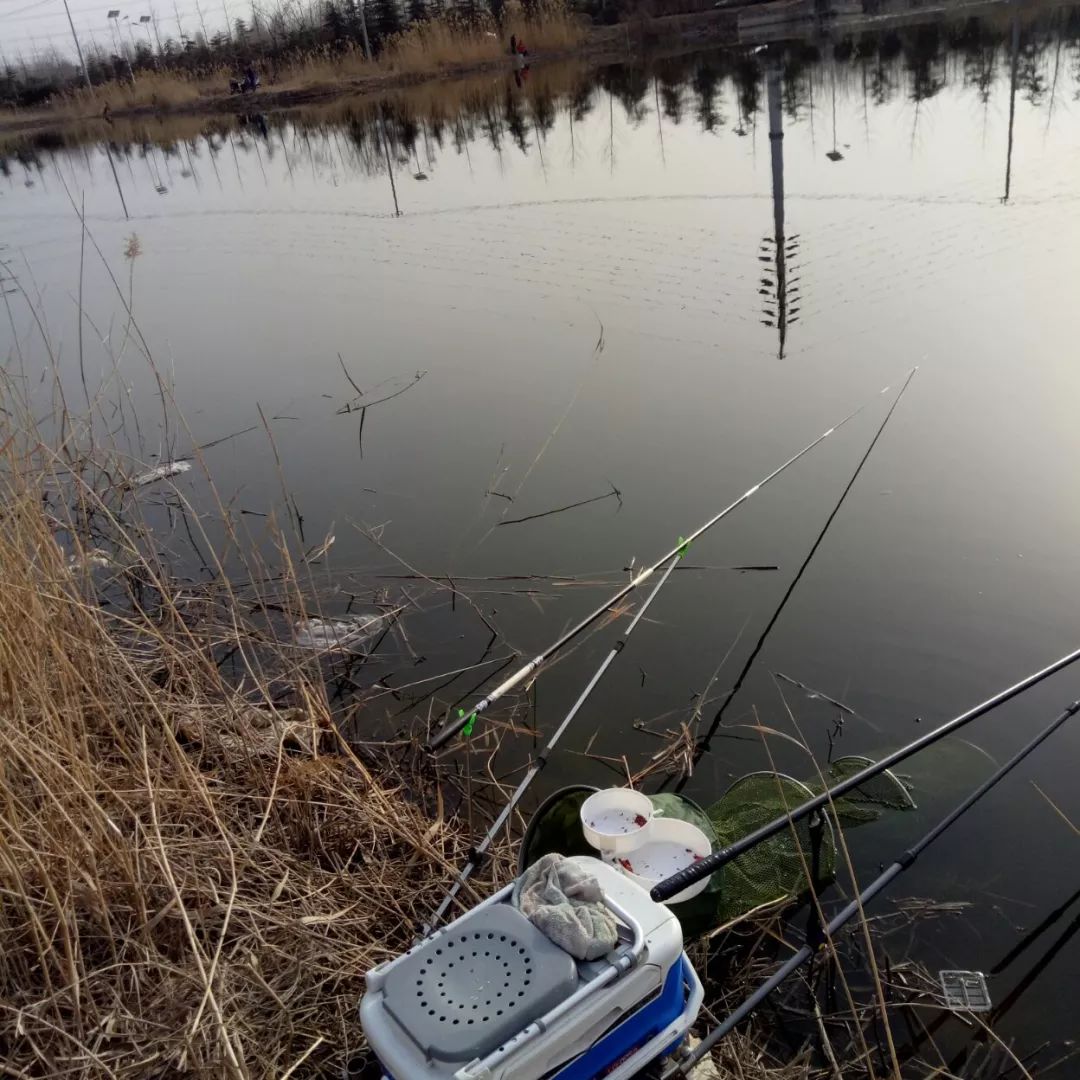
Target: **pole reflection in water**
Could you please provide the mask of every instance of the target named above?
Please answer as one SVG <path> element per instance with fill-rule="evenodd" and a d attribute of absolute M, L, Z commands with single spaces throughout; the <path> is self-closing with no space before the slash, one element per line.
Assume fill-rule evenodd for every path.
<path fill-rule="evenodd" d="M 313 183 L 341 184 L 341 169 L 366 178 L 386 172 L 395 216 L 402 213 L 395 160 L 415 160 L 415 173 L 435 181 L 446 162 L 436 151 L 449 127 L 452 149 L 466 159 L 470 175 L 482 178 L 475 146 L 483 139 L 494 149 L 500 173 L 511 166 L 506 144 L 537 161 L 539 181 L 551 183 L 599 160 L 612 182 L 629 162 L 631 146 L 649 128 L 642 124 L 650 108 L 657 112 L 651 130 L 659 169 L 669 168 L 680 130 L 693 125 L 727 145 L 728 135 L 750 134 L 767 112 L 771 133 L 781 133 L 785 123 L 805 133 L 815 148 L 814 86 L 829 79 L 832 119 L 831 162 L 844 161 L 838 136 L 845 108 L 860 107 L 869 154 L 870 113 L 911 102 L 910 153 L 915 160 L 926 102 L 946 91 L 959 95 L 970 87 L 984 106 L 983 125 L 989 124 L 989 93 L 1008 71 L 1009 100 L 1003 202 L 1011 198 L 1021 94 L 1045 114 L 1044 131 L 1050 131 L 1058 101 L 1076 93 L 1077 71 L 1062 55 L 1075 21 L 1012 9 L 1008 27 L 976 20 L 964 39 L 926 33 L 924 27 L 864 31 L 858 49 L 841 49 L 828 40 L 783 42 L 740 53 L 718 50 L 590 68 L 574 63 L 542 65 L 523 82 L 520 71 L 481 81 L 440 84 L 439 93 L 402 94 L 379 102 L 364 98 L 284 114 L 173 118 L 153 121 L 109 117 L 108 127 L 62 136 L 14 136 L 0 143 L 0 153 L 25 164 L 43 151 L 65 153 L 97 144 L 125 214 L 131 213 L 132 192 L 120 186 L 120 167 L 140 156 L 156 191 L 175 195 L 177 182 L 201 183 L 195 146 L 208 147 L 220 193 L 228 188 L 215 160 L 227 141 L 241 189 L 248 183 L 243 157 L 249 155 L 267 190 L 276 184 L 267 163 L 283 153 L 288 179 L 300 188 L 300 155 Z M 547 135 L 565 123 L 569 152 L 552 157 L 548 154 Z M 774 200 L 783 202 L 783 151 L 773 146 Z M 780 336 L 785 336 L 792 319 L 780 315 L 791 288 L 774 296 Z M 180 173 L 171 176 L 171 157 L 182 142 Z M 349 154 L 329 154 L 342 135 L 350 145 Z M 770 105 L 758 97 L 756 85 L 769 80 Z M 691 163 L 683 161 L 683 176 L 700 175 Z M 426 164 L 421 168 L 417 138 L 423 138 Z M 587 124 L 594 143 L 588 148 L 582 139 Z M 332 176 L 320 167 L 333 155 Z M 603 124 L 594 123 L 602 108 Z"/>

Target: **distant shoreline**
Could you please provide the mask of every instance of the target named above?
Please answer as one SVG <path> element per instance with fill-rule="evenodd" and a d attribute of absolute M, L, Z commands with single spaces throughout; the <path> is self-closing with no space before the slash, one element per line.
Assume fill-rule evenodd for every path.
<path fill-rule="evenodd" d="M 817 0 L 735 0 L 720 7 L 697 13 L 671 15 L 589 28 L 580 44 L 567 48 L 541 51 L 529 57 L 529 67 L 567 61 L 614 62 L 645 53 L 676 53 L 708 46 L 754 46 L 798 40 L 814 41 L 824 31 L 845 34 L 871 27 L 898 26 L 934 18 L 1003 9 L 1010 0 L 930 0 L 924 5 L 918 0 L 876 0 L 874 15 L 865 13 L 866 0 L 827 0 L 830 9 L 822 15 Z M 513 73 L 516 63 L 508 54 L 420 71 L 383 71 L 277 90 L 272 86 L 253 94 L 237 95 L 223 91 L 183 102 L 112 107 L 108 118 L 119 120 L 162 120 L 170 117 L 276 113 L 342 99 L 378 96 L 431 83 L 457 81 L 486 74 Z M 14 136 L 63 131 L 77 126 L 98 125 L 104 135 L 110 124 L 99 112 L 71 113 L 67 102 L 59 107 L 0 114 L 0 135 Z M 1026 0 L 1022 10 L 1068 6 L 1068 0 Z"/>
<path fill-rule="evenodd" d="M 279 90 L 271 86 L 252 94 L 237 95 L 224 92 L 177 104 L 142 105 L 110 108 L 110 119 L 158 119 L 172 116 L 275 112 L 331 101 L 339 98 L 372 96 L 434 82 L 458 80 L 488 73 L 513 73 L 516 62 L 507 55 L 492 59 L 467 62 L 426 71 L 384 71 L 358 77 L 345 75 L 341 80 Z M 688 15 L 672 15 L 641 22 L 591 28 L 579 46 L 530 55 L 529 66 L 576 59 L 591 61 L 623 59 L 644 47 L 666 47 L 684 41 L 692 48 L 733 39 L 737 29 L 737 12 L 747 4 Z M 99 113 L 63 114 L 48 107 L 0 116 L 0 134 L 11 135 L 63 129 L 77 124 L 100 123 L 105 131 L 108 123 Z"/>

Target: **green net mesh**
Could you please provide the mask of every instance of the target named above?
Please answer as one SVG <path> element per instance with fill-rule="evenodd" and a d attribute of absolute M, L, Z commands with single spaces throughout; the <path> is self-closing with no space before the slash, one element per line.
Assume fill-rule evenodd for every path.
<path fill-rule="evenodd" d="M 719 839 L 712 823 L 706 812 L 689 799 L 678 794 L 658 793 L 649 797 L 656 812 L 667 818 L 685 821 L 695 826 L 704 832 L 715 849 Z"/>
<path fill-rule="evenodd" d="M 721 872 L 719 919 L 728 921 L 756 908 L 797 895 L 807 889 L 809 875 L 816 875 L 819 881 L 829 880 L 835 869 L 835 845 L 831 827 L 823 818 L 815 865 L 811 818 L 804 818 L 787 829 L 764 841 L 726 865 Z M 784 775 L 769 772 L 749 774 L 735 781 L 720 800 L 707 811 L 722 846 L 726 846 L 783 815 L 814 795 L 806 784 Z"/>
<path fill-rule="evenodd" d="M 836 867 L 836 848 L 832 819 L 822 815 L 815 863 L 814 820 L 812 814 L 744 853 L 712 876 L 708 888 L 696 897 L 675 906 L 686 937 L 691 938 L 763 906 L 799 896 L 807 890 L 810 876 L 823 885 L 833 877 Z M 845 780 L 872 763 L 867 757 L 848 756 L 831 763 L 824 784 L 818 775 L 810 784 L 773 772 L 751 773 L 736 780 L 716 803 L 705 811 L 684 796 L 664 793 L 650 796 L 655 808 L 667 817 L 688 821 L 704 831 L 716 851 L 784 815 L 829 786 Z M 595 788 L 579 785 L 555 793 L 537 810 L 524 837 L 519 856 L 519 872 L 551 850 L 567 855 L 594 853 L 585 840 L 580 823 L 580 806 Z M 886 811 L 912 810 L 915 805 L 907 786 L 891 772 L 884 772 L 834 802 L 835 820 L 844 831 L 876 820 Z"/>
<path fill-rule="evenodd" d="M 842 828 L 851 828 L 878 820 L 885 810 L 913 810 L 916 806 L 908 788 L 893 772 L 887 770 L 877 776 L 870 779 L 834 801 L 835 816 Z M 858 773 L 873 763 L 872 759 L 857 755 L 851 755 L 835 760 L 828 768 L 828 786 L 832 787 Z M 825 790 L 825 786 L 819 781 L 810 785 L 817 793 Z"/>

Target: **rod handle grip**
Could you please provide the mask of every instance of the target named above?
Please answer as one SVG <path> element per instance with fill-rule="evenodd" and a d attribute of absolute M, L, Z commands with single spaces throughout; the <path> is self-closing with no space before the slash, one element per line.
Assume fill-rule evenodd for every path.
<path fill-rule="evenodd" d="M 716 871 L 728 861 L 728 849 L 720 849 L 656 884 L 650 891 L 650 898 L 656 902 L 663 902 Z"/>

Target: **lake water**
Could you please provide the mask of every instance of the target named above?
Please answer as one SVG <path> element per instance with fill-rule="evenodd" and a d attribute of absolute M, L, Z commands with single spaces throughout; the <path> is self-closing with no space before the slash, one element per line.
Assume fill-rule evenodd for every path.
<path fill-rule="evenodd" d="M 792 733 L 773 673 L 782 673 L 852 706 L 837 751 L 872 754 L 899 744 L 1080 645 L 1080 423 L 1075 297 L 1080 265 L 1080 20 L 1071 9 L 999 9 L 949 21 L 810 32 L 770 44 L 585 68 L 552 66 L 401 95 L 382 106 L 342 101 L 319 112 L 115 126 L 112 140 L 51 138 L 6 145 L 0 203 L 4 262 L 44 308 L 64 376 L 75 389 L 81 203 L 186 423 L 158 427 L 155 383 L 129 340 L 123 306 L 89 244 L 84 285 L 86 367 L 96 380 L 117 354 L 143 420 L 141 458 L 175 456 L 249 428 L 204 452 L 221 497 L 258 543 L 269 513 L 286 518 L 283 483 L 304 525 L 296 550 L 337 539 L 317 573 L 320 587 L 359 591 L 376 579 L 391 601 L 421 603 L 376 673 L 399 697 L 378 696 L 358 721 L 365 734 L 424 730 L 514 653 L 531 656 L 608 592 L 861 403 L 868 408 L 694 545 L 560 746 L 534 795 L 577 780 L 601 784 L 647 764 L 663 733 L 691 720 L 697 694 L 715 700 L 731 682 L 813 544 L 909 369 L 920 368 L 723 720 L 728 726 L 685 789 L 708 804 L 740 773 L 769 766 L 753 720 Z M 892 893 L 971 903 L 961 914 L 916 924 L 912 951 L 930 966 L 990 971 L 999 1035 L 1050 1065 L 1077 1033 L 1080 907 L 1074 907 L 1078 837 L 1034 786 L 1080 824 L 1080 730 L 1073 721 L 927 853 Z M 921 810 L 857 833 L 854 853 L 865 876 L 895 856 L 948 806 L 1080 693 L 1080 670 L 1064 674 L 967 729 L 962 740 L 909 766 Z M 613 640 L 609 627 L 492 715 L 553 729 Z M 40 366 L 45 356 L 19 295 L 9 292 L 12 316 L 0 330 L 5 360 Z M 824 759 L 837 710 L 781 683 L 809 746 Z M 814 775 L 806 754 L 773 737 L 776 763 L 800 778 Z M 176 481 L 196 505 L 211 506 L 205 478 L 196 469 Z M 337 411 L 358 396 L 345 374 L 373 401 L 404 391 L 363 413 Z M 412 573 L 453 580 L 457 593 L 393 576 Z M 1051 922 L 1015 957 L 1009 952 L 1049 915 Z M 1080 1066 L 1068 1060 L 1043 1075 L 1075 1076 Z M 132 233 L 142 254 L 123 257 Z"/>

